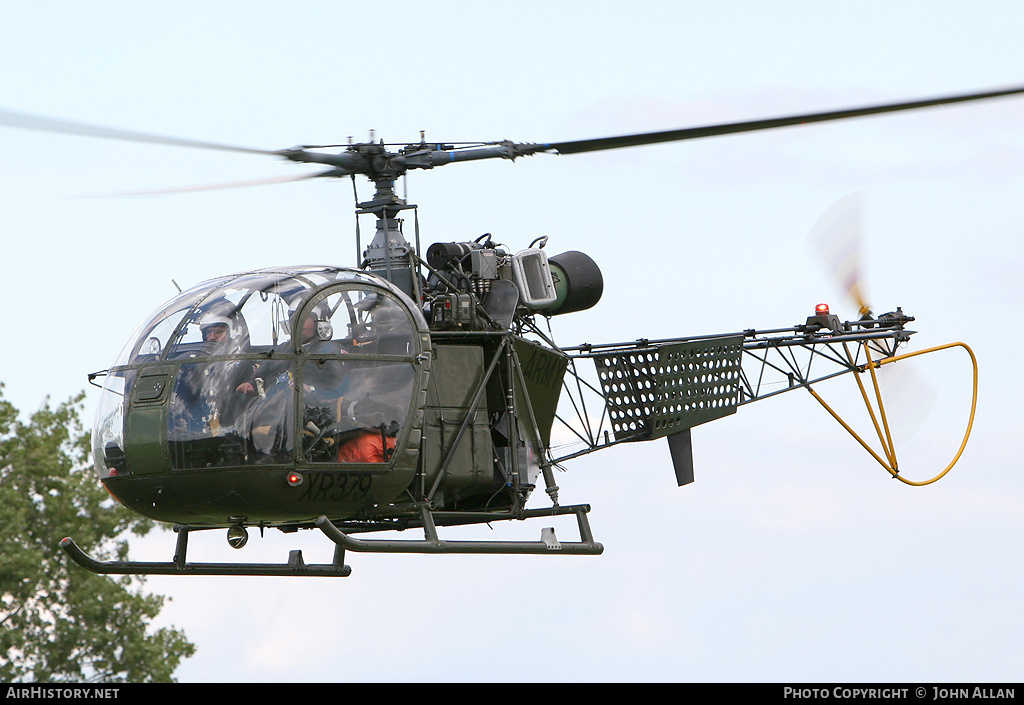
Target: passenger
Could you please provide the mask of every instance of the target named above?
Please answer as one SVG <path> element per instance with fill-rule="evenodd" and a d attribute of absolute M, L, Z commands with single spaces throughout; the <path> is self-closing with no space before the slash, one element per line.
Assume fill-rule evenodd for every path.
<path fill-rule="evenodd" d="M 307 315 L 299 332 L 301 344 L 306 354 L 313 355 L 331 355 L 346 353 L 338 341 L 333 340 L 329 312 L 318 306 Z M 259 378 L 259 385 L 265 390 L 283 382 L 293 385 L 293 375 L 285 372 L 291 369 L 291 365 L 284 360 L 277 361 L 271 360 L 260 364 L 255 373 L 254 378 Z M 304 390 L 309 393 L 325 387 L 336 387 L 341 382 L 335 369 L 333 374 L 322 365 L 318 366 L 307 364 L 305 371 Z M 292 344 L 287 342 L 279 345 L 275 350 L 285 353 L 292 352 Z M 290 314 L 293 321 L 298 314 L 297 307 L 295 303 Z M 246 393 L 254 393 L 250 389 L 246 388 Z"/>
<path fill-rule="evenodd" d="M 347 352 L 338 341 L 333 338 L 333 327 L 331 321 L 331 311 L 325 302 L 314 307 L 303 321 L 301 332 L 301 344 L 308 354 L 339 354 Z"/>
<path fill-rule="evenodd" d="M 344 362 L 320 358 L 317 362 L 310 361 L 305 364 L 303 370 L 303 388 L 307 406 L 327 406 L 336 407 L 344 394 L 347 385 Z M 301 332 L 301 345 L 308 355 L 332 356 L 346 353 L 340 342 L 333 339 L 333 329 L 330 318 L 330 310 L 326 303 L 321 303 L 313 308 L 302 322 Z"/>
<path fill-rule="evenodd" d="M 385 463 L 389 461 L 396 446 L 396 437 L 402 427 L 397 420 L 399 416 L 398 410 L 377 398 L 367 396 L 354 403 L 350 409 L 350 414 L 343 423 L 352 431 L 341 433 L 337 456 L 338 463 Z"/>
<path fill-rule="evenodd" d="M 283 357 L 263 361 L 254 372 L 252 383 L 259 397 L 245 413 L 255 449 L 266 456 L 280 458 L 292 451 L 291 432 L 294 421 L 295 377 L 301 374 L 302 434 L 311 438 L 322 438 L 321 430 L 326 430 L 337 422 L 347 382 L 343 363 L 336 359 L 306 356 L 331 356 L 346 352 L 339 343 L 333 340 L 329 308 L 324 303 L 314 308 L 296 328 L 298 340 L 305 354 L 295 361 L 291 355 L 293 343 L 289 342 L 278 346 Z M 292 306 L 289 319 L 295 324 L 303 301 L 297 299 Z"/>
<path fill-rule="evenodd" d="M 396 440 L 394 436 L 388 436 L 380 430 L 362 429 L 353 437 L 339 446 L 337 461 L 343 463 L 387 463 L 396 446 Z"/>

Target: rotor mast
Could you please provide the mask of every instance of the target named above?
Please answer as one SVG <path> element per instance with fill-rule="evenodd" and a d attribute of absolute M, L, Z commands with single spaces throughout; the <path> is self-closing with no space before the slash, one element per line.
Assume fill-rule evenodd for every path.
<path fill-rule="evenodd" d="M 398 151 L 389 151 L 383 142 L 352 144 L 344 152 L 333 154 L 311 151 L 317 148 L 308 146 L 277 152 L 281 156 L 296 162 L 329 164 L 335 168 L 319 175 L 335 177 L 362 174 L 375 184 L 375 192 L 371 200 L 356 203 L 356 215 L 373 214 L 377 217 L 375 235 L 362 254 L 361 266 L 393 283 L 416 300 L 420 298 L 418 278 L 415 274 L 417 259 L 414 249 L 404 236 L 398 216 L 401 211 L 416 207 L 396 195 L 395 181 L 412 169 L 430 169 L 455 162 L 494 158 L 514 159 L 537 150 L 521 149 L 532 146 L 503 142 L 490 145 L 475 145 L 468 149 L 446 144 L 428 144 L 423 140 L 419 143 L 403 145 Z"/>
<path fill-rule="evenodd" d="M 420 297 L 418 279 L 416 275 L 416 254 L 404 236 L 398 215 L 403 210 L 416 207 L 397 196 L 394 188 L 396 180 L 406 172 L 405 168 L 397 163 L 383 145 L 356 145 L 356 149 L 366 154 L 368 169 L 366 176 L 375 184 L 375 193 L 370 200 L 356 203 L 356 216 L 373 213 L 376 217 L 376 227 L 374 236 L 362 254 L 361 266 L 396 285 L 417 301 Z"/>

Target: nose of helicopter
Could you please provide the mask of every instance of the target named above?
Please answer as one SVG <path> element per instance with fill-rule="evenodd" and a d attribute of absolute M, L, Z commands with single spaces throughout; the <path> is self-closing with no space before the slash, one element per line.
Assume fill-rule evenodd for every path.
<path fill-rule="evenodd" d="M 416 464 L 421 413 L 416 402 L 424 395 L 430 335 L 421 312 L 403 293 L 384 280 L 362 271 L 323 267 L 264 270 L 211 280 L 185 291 L 158 309 L 135 331 L 116 362 L 104 375 L 94 432 L 94 468 L 118 499 L 147 515 L 166 521 L 194 520 L 197 514 L 215 522 L 238 515 L 278 521 L 283 517 L 310 517 L 325 509 L 352 511 L 368 502 L 387 501 L 408 483 Z M 387 452 L 371 457 L 351 450 L 356 437 L 367 433 L 382 440 Z M 284 481 L 287 476 L 303 478 L 301 482 Z"/>

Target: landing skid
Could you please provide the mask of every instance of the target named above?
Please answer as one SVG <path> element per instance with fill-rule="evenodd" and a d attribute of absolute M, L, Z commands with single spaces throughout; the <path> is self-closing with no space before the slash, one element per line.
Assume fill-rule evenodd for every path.
<path fill-rule="evenodd" d="M 301 576 L 326 577 L 348 577 L 352 568 L 344 564 L 345 551 L 385 553 L 470 554 L 495 554 L 598 555 L 603 552 L 603 545 L 594 541 L 586 515 L 589 510 L 587 505 L 557 507 L 547 510 L 527 510 L 515 518 L 572 514 L 576 516 L 580 534 L 580 542 L 562 542 L 557 539 L 553 528 L 542 529 L 540 541 L 447 541 L 439 539 L 432 512 L 423 504 L 420 513 L 425 538 L 421 540 L 406 540 L 356 539 L 339 529 L 325 516 L 317 517 L 315 524 L 335 545 L 333 562 L 329 564 L 305 564 L 301 550 L 290 550 L 287 564 L 189 563 L 186 558 L 189 532 L 197 530 L 182 526 L 174 527 L 178 533 L 175 554 L 171 562 L 99 561 L 86 554 L 71 538 L 64 538 L 59 544 L 70 558 L 85 569 L 98 574 L 179 575 Z"/>

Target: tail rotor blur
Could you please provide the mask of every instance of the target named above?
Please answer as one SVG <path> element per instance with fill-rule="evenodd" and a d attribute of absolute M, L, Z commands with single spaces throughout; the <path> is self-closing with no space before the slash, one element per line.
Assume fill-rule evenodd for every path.
<path fill-rule="evenodd" d="M 863 439 L 825 403 L 817 393 L 809 389 L 814 397 L 895 477 L 908 484 L 916 485 L 934 482 L 951 469 L 962 453 L 972 426 L 977 395 L 977 368 L 973 353 L 962 342 L 901 355 L 892 350 L 885 351 L 866 340 L 860 343 L 867 363 L 856 374 L 859 389 L 877 437 L 877 444 L 872 444 Z M 909 481 L 900 476 L 896 455 L 896 444 L 909 439 L 923 425 L 937 398 L 935 392 L 917 373 L 914 366 L 889 364 L 903 359 L 960 346 L 965 348 L 971 358 L 974 377 L 974 391 L 968 425 L 959 449 L 953 460 L 941 473 L 924 482 Z M 864 194 L 856 191 L 840 199 L 827 209 L 814 225 L 809 236 L 810 243 L 821 257 L 828 273 L 842 292 L 856 308 L 862 321 L 875 319 L 867 299 L 863 259 L 863 228 Z M 874 390 L 869 392 L 862 380 L 862 374 Z M 872 357 L 872 350 L 883 353 L 883 358 Z M 882 321 L 893 314 L 885 314 L 877 319 Z M 899 423 L 889 424 L 898 417 Z"/>
<path fill-rule="evenodd" d="M 810 241 L 822 258 L 828 272 L 843 292 L 858 309 L 858 315 L 870 317 L 871 313 L 865 290 L 863 260 L 863 192 L 855 192 L 837 201 L 818 219 L 810 233 Z"/>

